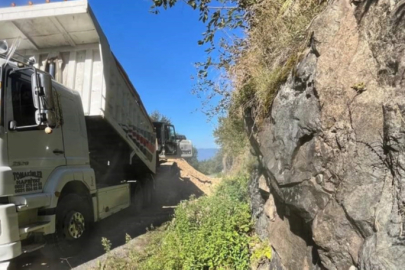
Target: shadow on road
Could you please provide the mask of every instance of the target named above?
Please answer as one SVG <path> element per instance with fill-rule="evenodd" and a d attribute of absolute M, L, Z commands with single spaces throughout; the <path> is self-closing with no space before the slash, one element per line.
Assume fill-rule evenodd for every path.
<path fill-rule="evenodd" d="M 180 178 L 180 170 L 175 164 L 167 163 L 161 165 L 156 176 L 156 189 L 154 203 L 148 206 L 139 214 L 134 214 L 134 209 L 130 207 L 95 224 L 90 239 L 79 255 L 71 258 L 62 258 L 51 260 L 44 257 L 40 251 L 38 251 L 23 255 L 17 258 L 13 263 L 16 269 L 70 269 L 101 256 L 105 253 L 101 244 L 102 236 L 110 240 L 113 248 L 123 245 L 127 234 L 134 238 L 146 232 L 151 226 L 156 227 L 171 219 L 174 211 L 174 207 L 180 202 L 187 199 L 192 195 L 198 197 L 204 194 L 188 177 Z"/>

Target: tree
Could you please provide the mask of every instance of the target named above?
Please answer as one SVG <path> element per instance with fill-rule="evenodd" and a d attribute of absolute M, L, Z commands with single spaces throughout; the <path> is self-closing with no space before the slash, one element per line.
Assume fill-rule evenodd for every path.
<path fill-rule="evenodd" d="M 150 114 L 151 121 L 152 120 L 154 122 L 163 122 L 167 124 L 171 124 L 171 119 L 166 116 L 160 113 L 160 112 L 156 110 L 154 111 Z"/>
<path fill-rule="evenodd" d="M 223 158 L 223 153 L 221 149 L 215 156 L 207 160 L 201 161 L 199 164 L 199 171 L 207 175 L 213 175 L 222 172 L 223 168 L 222 160 Z"/>
<path fill-rule="evenodd" d="M 214 131 L 214 136 L 217 144 L 221 146 L 221 148 L 224 152 L 233 156 L 237 156 L 244 148 L 248 143 L 246 134 L 244 128 L 244 123 L 242 118 L 234 112 L 232 114 L 228 114 L 227 117 L 219 117 L 218 122 L 218 127 Z"/>

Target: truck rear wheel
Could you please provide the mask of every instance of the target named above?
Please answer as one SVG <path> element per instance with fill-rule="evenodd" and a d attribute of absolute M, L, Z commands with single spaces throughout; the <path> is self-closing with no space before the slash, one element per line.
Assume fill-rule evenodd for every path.
<path fill-rule="evenodd" d="M 152 204 L 154 195 L 154 188 L 152 176 L 148 176 L 144 183 L 143 187 L 144 191 L 144 205 L 146 206 L 150 206 L 148 205 Z"/>
<path fill-rule="evenodd" d="M 131 199 L 132 205 L 136 213 L 142 212 L 141 211 L 144 205 L 144 190 L 141 184 L 141 183 L 138 182 L 135 186 L 134 190 L 132 194 L 132 198 Z"/>
<path fill-rule="evenodd" d="M 58 204 L 56 212 L 56 243 L 61 255 L 66 257 L 73 256 L 79 253 L 86 242 L 90 232 L 90 228 L 92 221 L 92 210 L 89 201 L 84 197 L 80 196 L 77 194 L 69 194 L 61 198 L 61 200 Z"/>

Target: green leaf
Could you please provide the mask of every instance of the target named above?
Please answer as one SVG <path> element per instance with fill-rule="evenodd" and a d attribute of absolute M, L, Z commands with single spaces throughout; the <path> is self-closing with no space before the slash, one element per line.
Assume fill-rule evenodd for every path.
<path fill-rule="evenodd" d="M 196 9 L 197 5 L 195 1 L 193 0 L 189 0 L 188 2 L 188 6 L 189 5 L 194 9 Z"/>

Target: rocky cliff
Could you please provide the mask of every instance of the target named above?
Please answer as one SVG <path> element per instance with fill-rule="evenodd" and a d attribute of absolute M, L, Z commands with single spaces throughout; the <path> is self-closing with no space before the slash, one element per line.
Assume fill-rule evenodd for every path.
<path fill-rule="evenodd" d="M 253 212 L 256 219 L 256 228 L 261 237 L 269 239 L 274 248 L 277 268 L 285 269 L 405 269 L 405 44 L 405 1 L 389 0 L 332 0 L 310 25 L 310 31 L 314 33 L 312 43 L 279 91 L 270 108 L 270 113 L 259 129 L 249 114 L 255 107 L 246 110 L 245 119 L 252 146 L 260 164 L 259 169 L 253 173 L 251 188 Z"/>

